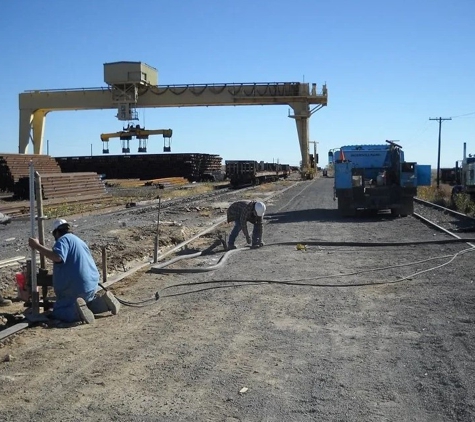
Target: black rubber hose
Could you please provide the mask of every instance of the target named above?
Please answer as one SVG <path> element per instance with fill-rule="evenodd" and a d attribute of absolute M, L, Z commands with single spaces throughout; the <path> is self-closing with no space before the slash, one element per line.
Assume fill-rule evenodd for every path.
<path fill-rule="evenodd" d="M 217 264 L 207 267 L 203 268 L 183 269 L 165 269 L 165 267 L 182 260 L 187 259 L 195 258 L 201 256 L 203 256 L 203 252 L 201 252 L 180 256 L 172 259 L 161 264 L 155 265 L 150 269 L 151 272 L 182 273 L 196 273 L 207 272 L 212 271 L 218 269 L 223 265 L 224 265 L 230 255 L 233 253 L 248 249 L 250 247 L 246 247 L 227 251 L 223 256 L 219 259 Z"/>
<path fill-rule="evenodd" d="M 237 287 L 249 285 L 254 285 L 263 283 L 270 284 L 276 284 L 294 286 L 301 286 L 327 288 L 347 288 L 385 285 L 394 284 L 409 280 L 420 274 L 440 268 L 452 262 L 455 258 L 468 252 L 474 252 L 475 248 L 471 247 L 458 252 L 452 255 L 448 255 L 429 258 L 425 260 L 407 264 L 395 265 L 388 267 L 372 269 L 337 275 L 339 277 L 354 275 L 401 266 L 413 265 L 432 260 L 450 257 L 451 259 L 444 263 L 429 269 L 419 271 L 404 277 L 391 281 L 387 281 L 363 283 L 340 284 L 304 283 L 298 280 L 315 280 L 325 278 L 331 278 L 336 276 L 323 276 L 292 280 L 214 280 L 192 283 L 171 285 L 164 288 L 161 291 L 176 287 L 187 287 L 197 285 L 203 285 L 219 283 L 243 283 L 241 284 L 235 284 L 228 287 Z M 161 297 L 169 297 L 178 296 L 214 289 L 212 288 L 202 289 L 168 295 Z M 213 288 L 222 288 L 227 286 L 216 286 Z"/>
<path fill-rule="evenodd" d="M 122 299 L 115 295 L 114 295 L 118 302 L 125 306 L 134 307 L 142 307 L 150 305 L 158 302 L 160 296 L 159 292 L 156 292 L 153 298 L 149 298 L 141 301 L 133 302 L 127 301 Z M 101 287 L 104 291 L 108 291 L 108 290 L 102 283 L 98 283 L 99 287 Z"/>
<path fill-rule="evenodd" d="M 207 290 L 219 288 L 261 284 L 261 283 L 297 286 L 343 288 L 369 286 L 392 284 L 404 281 L 412 277 L 408 276 L 397 280 L 380 282 L 364 283 L 354 283 L 345 285 L 339 284 L 303 283 L 296 280 L 215 280 L 185 284 L 178 284 L 167 286 L 160 291 L 155 293 L 154 297 L 142 301 L 134 302 L 126 301 L 116 297 L 119 302 L 125 306 L 137 307 L 141 307 L 157 303 L 163 291 L 175 287 L 188 287 L 194 285 L 198 285 L 222 283 L 242 283 L 231 286 L 217 286 L 210 288 L 163 296 L 161 297 L 169 297 L 182 295 Z M 297 242 L 282 242 L 267 244 L 266 246 L 308 245 L 325 246 L 347 246 L 368 247 L 420 245 L 441 244 L 445 244 L 467 242 L 474 242 L 475 239 L 439 239 L 441 240 L 427 241 L 389 242 L 376 242 L 372 243 L 354 242 L 303 241 Z M 164 269 L 168 266 L 184 259 L 190 259 L 205 255 L 203 251 L 176 257 L 170 260 L 152 267 L 150 271 L 173 273 L 196 273 L 209 272 L 218 269 L 224 265 L 231 254 L 237 252 L 249 249 L 249 247 L 245 247 L 228 251 L 220 258 L 217 264 L 203 268 L 171 269 Z M 475 250 L 475 248 L 469 248 L 452 255 L 448 255 L 426 259 L 425 261 L 452 257 L 452 259 L 436 268 L 446 265 L 451 262 L 459 255 L 471 251 Z M 386 267 L 338 275 L 339 277 L 386 269 Z M 328 276 L 314 277 L 310 279 L 330 278 L 334 276 Z M 102 289 L 107 290 L 100 282 L 99 285 Z M 404 266 L 411 265 L 411 263 L 401 265 Z"/>
<path fill-rule="evenodd" d="M 374 247 L 402 246 L 415 245 L 456 243 L 467 242 L 471 239 L 457 239 L 443 239 L 432 241 L 420 241 L 398 242 L 376 242 L 372 243 L 354 242 L 335 242 L 319 241 L 283 242 L 267 244 L 265 246 L 278 246 L 301 245 L 332 246 Z M 218 263 L 212 266 L 201 268 L 164 269 L 168 266 L 184 259 L 189 259 L 202 256 L 203 252 L 194 253 L 177 257 L 158 265 L 151 267 L 150 271 L 153 272 L 173 274 L 182 273 L 200 273 L 209 272 L 221 268 L 225 263 L 231 253 L 249 249 L 249 247 L 246 247 L 228 251 L 219 259 Z"/>
<path fill-rule="evenodd" d="M 300 244 L 304 245 L 321 246 L 353 246 L 364 247 L 399 246 L 420 245 L 443 244 L 475 242 L 475 239 L 469 238 L 462 239 L 455 238 L 451 239 L 443 239 L 427 241 L 416 241 L 394 242 L 373 242 L 369 243 L 363 242 L 317 241 L 310 240 L 306 241 L 279 242 L 275 243 L 266 244 L 266 246 L 289 245 L 296 245 Z"/>

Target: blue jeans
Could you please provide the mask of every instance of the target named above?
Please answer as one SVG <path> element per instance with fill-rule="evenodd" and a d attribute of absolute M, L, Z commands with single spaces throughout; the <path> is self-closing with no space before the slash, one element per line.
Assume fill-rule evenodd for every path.
<path fill-rule="evenodd" d="M 237 237 L 242 229 L 242 227 L 239 220 L 236 220 L 233 228 L 229 236 L 228 244 L 229 246 L 233 246 Z M 258 224 L 254 224 L 253 226 L 252 237 L 252 245 L 256 245 L 262 241 L 261 236 L 261 231 Z"/>
<path fill-rule="evenodd" d="M 64 298 L 60 298 L 55 302 L 51 316 L 54 319 L 60 320 L 64 322 L 75 322 L 82 321 L 77 311 L 76 302 L 77 297 L 66 297 Z M 103 298 L 95 296 L 95 290 L 83 294 L 79 296 L 85 300 L 89 309 L 95 314 L 106 312 L 109 310 Z"/>

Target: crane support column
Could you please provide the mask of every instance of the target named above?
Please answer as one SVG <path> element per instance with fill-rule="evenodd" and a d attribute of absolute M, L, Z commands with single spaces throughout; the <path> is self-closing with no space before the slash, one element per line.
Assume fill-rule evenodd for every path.
<path fill-rule="evenodd" d="M 30 139 L 30 133 L 32 133 L 33 139 L 38 141 L 33 143 L 34 154 L 41 154 L 43 141 L 45 122 L 46 110 L 38 109 L 40 110 L 20 110 L 20 122 L 19 145 L 19 153 L 27 153 L 28 146 Z"/>
<path fill-rule="evenodd" d="M 33 114 L 32 128 L 33 134 L 33 139 L 40 139 L 41 142 L 34 144 L 34 154 L 40 154 L 42 150 L 42 146 L 44 133 L 45 121 L 45 117 L 48 111 L 42 110 L 36 110 Z"/>
<path fill-rule="evenodd" d="M 28 151 L 28 147 L 30 138 L 30 134 L 33 120 L 33 116 L 34 110 L 28 109 L 20 109 L 19 124 L 19 154 L 26 154 Z M 42 137 L 41 139 L 37 138 L 38 140 L 42 142 Z"/>
<path fill-rule="evenodd" d="M 294 118 L 296 123 L 297 130 L 302 159 L 302 170 L 303 174 L 310 176 L 311 173 L 308 150 L 309 152 L 309 125 L 308 120 L 311 114 L 310 115 L 309 105 L 306 103 L 291 103 L 290 106 L 294 109 L 294 114 L 288 117 Z"/>

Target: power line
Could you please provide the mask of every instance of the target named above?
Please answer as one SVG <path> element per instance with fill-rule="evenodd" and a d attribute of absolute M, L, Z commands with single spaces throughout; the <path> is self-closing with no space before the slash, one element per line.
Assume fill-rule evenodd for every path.
<path fill-rule="evenodd" d="M 437 118 L 429 118 L 429 120 L 432 120 L 439 121 L 439 126 L 438 147 L 438 151 L 437 172 L 437 189 L 439 189 L 440 183 L 440 161 L 441 141 L 441 131 L 442 121 L 448 120 L 452 120 L 452 118 L 444 118 L 441 117 Z"/>
<path fill-rule="evenodd" d="M 456 118 L 468 116 L 473 115 L 475 115 L 475 112 L 469 112 L 471 113 L 461 114 L 463 115 L 452 116 L 451 119 Z M 437 120 L 436 118 L 435 120 Z"/>

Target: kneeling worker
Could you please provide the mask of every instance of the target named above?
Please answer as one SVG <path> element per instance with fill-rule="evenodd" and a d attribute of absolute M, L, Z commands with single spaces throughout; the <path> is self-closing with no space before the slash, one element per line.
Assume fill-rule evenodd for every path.
<path fill-rule="evenodd" d="M 69 223 L 62 219 L 58 219 L 53 222 L 52 233 L 55 239 L 52 250 L 39 243 L 37 238 L 29 238 L 29 246 L 53 262 L 53 288 L 56 296 L 56 300 L 51 317 L 64 322 L 76 322 L 80 321 L 90 324 L 94 322 L 94 314 L 110 311 L 114 315 L 118 313 L 121 305 L 109 290 L 101 296 L 96 296 L 99 280 L 99 273 L 89 249 L 85 242 L 72 233 Z"/>
<path fill-rule="evenodd" d="M 251 239 L 249 235 L 247 224 L 249 222 L 254 225 L 252 235 L 252 243 L 251 248 L 257 248 L 263 246 L 262 235 L 263 237 L 263 218 L 266 208 L 265 203 L 258 201 L 241 200 L 231 204 L 227 211 L 227 221 L 228 223 L 233 221 L 235 224 L 229 236 L 228 249 L 236 249 L 235 242 L 236 239 L 241 230 L 245 236 L 248 244 L 251 244 Z"/>

